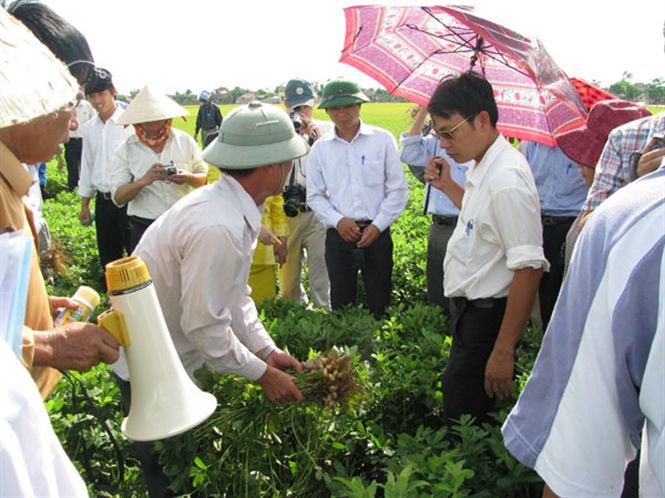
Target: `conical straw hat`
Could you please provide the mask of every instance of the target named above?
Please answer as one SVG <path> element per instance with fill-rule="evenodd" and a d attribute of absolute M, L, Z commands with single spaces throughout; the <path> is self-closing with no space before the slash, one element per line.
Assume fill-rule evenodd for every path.
<path fill-rule="evenodd" d="M 166 95 L 156 92 L 148 85 L 143 88 L 134 98 L 128 107 L 127 107 L 118 120 L 118 124 L 127 125 L 156 121 L 183 116 L 187 116 L 190 113 Z"/>
<path fill-rule="evenodd" d="M 59 60 L 24 26 L 0 7 L 0 129 L 29 121 L 62 108 L 75 100 L 79 87 L 65 65 Z"/>

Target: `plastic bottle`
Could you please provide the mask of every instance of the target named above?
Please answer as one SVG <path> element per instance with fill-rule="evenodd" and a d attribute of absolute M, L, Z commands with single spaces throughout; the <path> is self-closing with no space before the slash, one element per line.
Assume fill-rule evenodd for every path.
<path fill-rule="evenodd" d="M 55 320 L 55 326 L 63 325 L 70 322 L 81 321 L 83 322 L 88 320 L 92 314 L 94 310 L 100 303 L 100 295 L 93 289 L 86 286 L 80 286 L 72 298 L 79 306 L 75 309 L 63 309 L 58 315 Z"/>

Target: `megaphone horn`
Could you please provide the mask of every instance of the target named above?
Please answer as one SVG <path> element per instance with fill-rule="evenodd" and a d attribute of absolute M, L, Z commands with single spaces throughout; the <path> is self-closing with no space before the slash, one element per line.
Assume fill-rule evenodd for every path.
<path fill-rule="evenodd" d="M 194 384 L 182 365 L 169 334 L 153 284 L 144 261 L 139 256 L 131 256 L 106 264 L 105 274 L 112 310 L 99 316 L 99 324 L 115 336 L 125 349 L 131 386 L 131 404 L 128 416 L 122 421 L 121 430 L 128 439 L 136 441 L 151 441 L 171 437 L 191 429 L 209 417 L 217 407 L 216 397 L 201 390 Z"/>

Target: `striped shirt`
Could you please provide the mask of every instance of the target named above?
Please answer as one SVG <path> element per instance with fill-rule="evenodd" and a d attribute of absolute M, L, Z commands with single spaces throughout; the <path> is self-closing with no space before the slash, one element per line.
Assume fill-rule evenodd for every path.
<path fill-rule="evenodd" d="M 665 112 L 659 114 L 630 122 L 613 130 L 609 135 L 601 156 L 596 166 L 594 180 L 588 192 L 586 200 L 582 207 L 582 211 L 592 211 L 617 190 L 630 182 L 630 157 L 633 152 L 641 152 L 654 135 L 665 133 Z"/>
<path fill-rule="evenodd" d="M 665 440 L 662 433 L 665 420 L 665 309 L 665 168 L 659 170 L 627 186 L 600 207 L 584 230 L 576 247 L 571 268 L 563 286 L 531 376 L 502 429 L 506 447 L 522 463 L 535 469 L 558 496 L 608 497 L 621 495 L 625 465 L 634 458 L 643 432 L 640 484 L 642 496 L 663 496 L 665 477 Z"/>

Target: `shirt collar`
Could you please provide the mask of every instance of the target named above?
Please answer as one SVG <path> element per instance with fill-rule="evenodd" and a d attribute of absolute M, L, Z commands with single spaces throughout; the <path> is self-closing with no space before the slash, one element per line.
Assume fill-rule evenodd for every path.
<path fill-rule="evenodd" d="M 4 143 L 0 142 L 0 173 L 7 181 L 13 190 L 20 196 L 26 195 L 30 187 L 33 182 L 33 178 L 14 154 Z"/>
<path fill-rule="evenodd" d="M 513 147 L 500 133 L 495 140 L 482 157 L 481 161 L 475 164 L 468 170 L 467 179 L 471 184 L 476 185 L 480 184 L 484 176 L 495 160 L 505 149 L 507 147 Z"/>
<path fill-rule="evenodd" d="M 223 190 L 228 190 L 230 194 L 236 197 L 239 201 L 238 205 L 240 210 L 253 233 L 258 234 L 261 222 L 261 212 L 253 199 L 236 179 L 227 174 L 223 174 L 216 184 Z M 223 195 L 228 196 L 225 192 Z"/>

